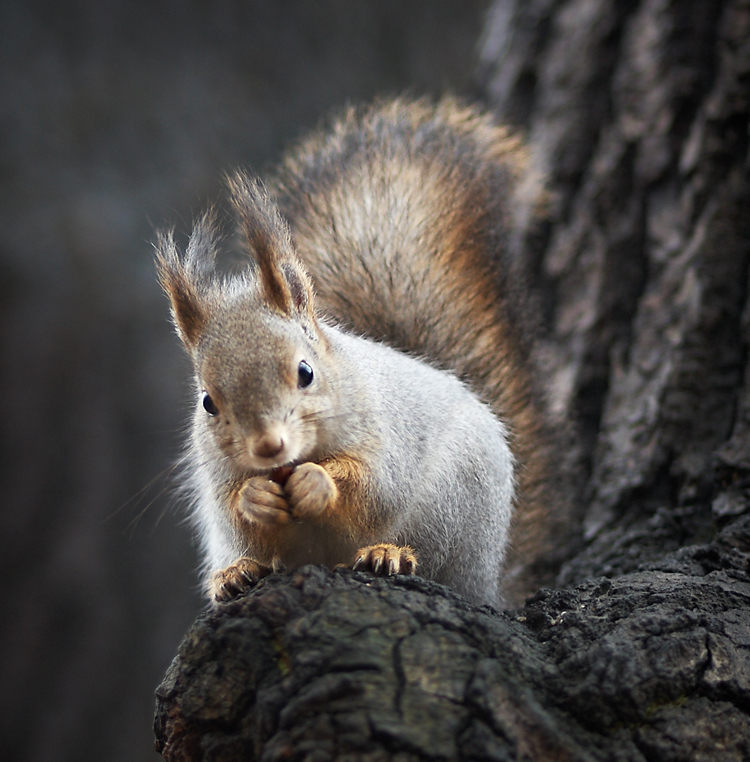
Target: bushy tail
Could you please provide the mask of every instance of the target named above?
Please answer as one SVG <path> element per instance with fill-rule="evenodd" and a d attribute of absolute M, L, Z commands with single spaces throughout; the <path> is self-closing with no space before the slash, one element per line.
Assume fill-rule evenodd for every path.
<path fill-rule="evenodd" d="M 310 138 L 287 158 L 274 189 L 283 212 L 290 221 L 297 248 L 313 278 L 320 305 L 330 316 L 354 330 L 456 373 L 509 425 L 517 468 L 516 520 L 505 580 L 505 598 L 515 603 L 550 577 L 568 507 L 553 427 L 531 363 L 529 330 L 534 321 L 530 313 L 522 268 L 512 255 L 514 220 L 534 203 L 528 192 L 534 185 L 528 154 L 521 140 L 493 123 L 491 117 L 450 99 L 433 106 L 421 101 L 392 100 L 361 111 L 348 110 L 329 129 Z"/>

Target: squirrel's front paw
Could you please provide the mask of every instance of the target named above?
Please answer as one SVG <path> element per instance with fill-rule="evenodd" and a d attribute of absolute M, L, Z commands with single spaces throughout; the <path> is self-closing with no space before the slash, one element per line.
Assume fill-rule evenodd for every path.
<path fill-rule="evenodd" d="M 239 495 L 239 510 L 247 519 L 266 525 L 275 525 L 287 523 L 291 521 L 290 508 L 282 486 L 264 476 L 257 476 L 248 478 L 241 489 Z"/>
<path fill-rule="evenodd" d="M 331 476 L 320 466 L 314 463 L 306 462 L 297 466 L 287 480 L 285 490 L 295 519 L 303 519 L 317 516 L 334 503 L 338 494 L 338 490 Z"/>
<path fill-rule="evenodd" d="M 271 568 L 260 564 L 247 557 L 242 557 L 228 567 L 213 574 L 209 583 L 209 592 L 212 599 L 216 602 L 223 602 L 237 596 L 256 584 L 261 579 L 271 573 Z"/>
<path fill-rule="evenodd" d="M 377 575 L 389 576 L 398 574 L 411 575 L 415 573 L 417 566 L 417 559 L 413 550 L 408 547 L 401 547 L 391 544 L 379 544 L 363 548 L 358 551 L 353 564 L 353 569 L 367 571 Z"/>

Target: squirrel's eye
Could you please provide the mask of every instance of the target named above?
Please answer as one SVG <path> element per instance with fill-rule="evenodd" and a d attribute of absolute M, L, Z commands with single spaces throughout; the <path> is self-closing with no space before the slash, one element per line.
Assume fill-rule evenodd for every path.
<path fill-rule="evenodd" d="M 304 360 L 299 363 L 298 370 L 298 381 L 300 388 L 305 388 L 311 384 L 314 376 L 312 367 Z"/>
<path fill-rule="evenodd" d="M 203 391 L 201 397 L 201 402 L 206 412 L 212 416 L 216 416 L 219 412 L 218 408 L 209 394 L 205 391 Z"/>

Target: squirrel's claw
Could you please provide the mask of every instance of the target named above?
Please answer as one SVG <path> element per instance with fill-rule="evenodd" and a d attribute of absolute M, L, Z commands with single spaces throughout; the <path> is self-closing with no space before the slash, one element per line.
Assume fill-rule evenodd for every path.
<path fill-rule="evenodd" d="M 356 570 L 367 571 L 380 576 L 391 576 L 399 574 L 406 575 L 411 575 L 416 572 L 417 564 L 417 559 L 413 550 L 408 547 L 401 547 L 391 544 L 378 544 L 360 549 L 357 553 L 352 568 Z"/>
<path fill-rule="evenodd" d="M 213 574 L 209 583 L 209 590 L 212 600 L 217 603 L 224 602 L 236 597 L 255 585 L 264 577 L 271 573 L 272 569 L 260 564 L 249 558 L 243 557 L 224 569 L 218 571 Z"/>

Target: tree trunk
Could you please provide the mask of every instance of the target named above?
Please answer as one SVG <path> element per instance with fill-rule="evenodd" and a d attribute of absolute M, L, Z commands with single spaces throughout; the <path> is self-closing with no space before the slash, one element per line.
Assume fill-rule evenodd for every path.
<path fill-rule="evenodd" d="M 640 3 L 581 0 L 564 3 L 519 3 L 512 14 L 507 3 L 498 3 L 489 21 L 482 46 L 484 82 L 501 118 L 522 118 L 549 178 L 554 201 L 549 228 L 539 251 L 539 279 L 549 298 L 552 341 L 558 362 L 552 379 L 558 405 L 579 419 L 585 460 L 590 474 L 584 528 L 591 547 L 567 566 L 562 581 L 569 584 L 592 574 L 630 571 L 643 561 L 710 534 L 715 513 L 742 512 L 741 485 L 748 468 L 745 379 L 747 272 L 750 226 L 747 161 L 750 4 L 738 2 L 644 0 Z"/>
<path fill-rule="evenodd" d="M 375 580 L 360 574 L 309 569 L 266 580 L 247 597 L 197 621 L 157 694 L 156 745 L 167 760 L 232 759 L 742 760 L 750 758 L 750 397 L 748 277 L 750 185 L 747 164 L 750 69 L 750 4 L 745 0 L 497 0 L 489 15 L 481 45 L 480 86 L 500 117 L 525 129 L 551 185 L 549 221 L 524 233 L 521 255 L 531 260 L 549 332 L 544 343 L 554 404 L 577 420 L 586 490 L 581 523 L 584 546 L 563 565 L 557 591 L 542 591 L 517 612 L 502 614 L 469 606 L 451 592 L 418 579 Z"/>

